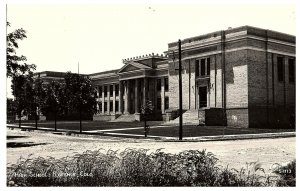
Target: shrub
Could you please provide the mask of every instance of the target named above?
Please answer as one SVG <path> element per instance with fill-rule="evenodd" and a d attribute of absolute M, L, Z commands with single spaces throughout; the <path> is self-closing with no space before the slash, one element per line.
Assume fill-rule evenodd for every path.
<path fill-rule="evenodd" d="M 296 160 L 294 160 L 292 161 L 286 165 L 283 166 L 279 165 L 278 164 L 278 168 L 275 171 L 275 173 L 279 175 L 280 177 L 279 181 L 277 182 L 277 186 L 295 186 L 296 184 Z"/>
<path fill-rule="evenodd" d="M 35 158 L 28 157 L 27 159 L 22 158 L 16 163 L 7 168 L 7 185 L 10 186 L 272 186 L 276 185 L 276 177 L 271 182 L 271 176 L 267 176 L 261 168 L 259 163 L 249 163 L 246 168 L 239 171 L 235 169 L 230 169 L 217 166 L 218 159 L 210 152 L 195 150 L 184 151 L 177 154 L 165 153 L 160 149 L 148 154 L 148 149 L 131 149 L 129 148 L 121 152 L 110 150 L 106 151 L 102 150 L 92 151 L 88 150 L 81 154 L 75 154 L 74 156 L 57 159 L 50 157 L 45 158 L 41 157 Z"/>

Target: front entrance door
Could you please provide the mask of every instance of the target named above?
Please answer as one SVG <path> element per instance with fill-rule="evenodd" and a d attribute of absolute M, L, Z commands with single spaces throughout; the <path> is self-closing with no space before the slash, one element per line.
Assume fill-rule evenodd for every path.
<path fill-rule="evenodd" d="M 203 87 L 199 87 L 198 91 L 199 99 L 199 108 L 207 107 L 207 86 L 201 86 Z"/>

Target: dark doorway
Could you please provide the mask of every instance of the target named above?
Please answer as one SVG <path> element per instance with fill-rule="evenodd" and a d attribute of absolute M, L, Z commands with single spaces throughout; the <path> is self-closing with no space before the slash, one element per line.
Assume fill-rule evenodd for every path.
<path fill-rule="evenodd" d="M 199 87 L 199 93 L 198 91 L 199 97 L 199 108 L 207 107 L 207 87 L 205 86 L 203 87 Z"/>

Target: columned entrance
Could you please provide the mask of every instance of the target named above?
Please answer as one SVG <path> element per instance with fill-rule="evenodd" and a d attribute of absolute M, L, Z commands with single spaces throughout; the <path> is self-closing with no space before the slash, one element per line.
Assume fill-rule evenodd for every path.
<path fill-rule="evenodd" d="M 144 79 L 146 78 L 136 78 L 138 79 L 134 79 L 124 80 L 125 87 L 124 96 L 125 97 L 124 101 L 124 105 L 125 111 L 124 109 L 124 114 L 131 114 L 140 113 L 140 109 L 142 104 L 143 104 L 146 99 L 145 100 L 145 95 L 147 95 L 146 91 L 147 87 L 144 83 L 148 81 Z"/>

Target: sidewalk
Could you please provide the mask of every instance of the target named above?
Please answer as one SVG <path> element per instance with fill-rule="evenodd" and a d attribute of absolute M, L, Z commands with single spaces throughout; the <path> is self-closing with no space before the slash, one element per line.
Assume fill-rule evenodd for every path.
<path fill-rule="evenodd" d="M 208 136 L 188 137 L 184 137 L 182 141 L 193 142 L 217 141 L 232 140 L 254 139 L 271 138 L 276 138 L 295 137 L 297 132 L 278 132 L 276 133 L 267 133 L 249 134 L 227 135 Z M 116 137 L 137 138 L 142 138 L 146 139 L 143 134 L 135 134 L 115 132 L 113 131 L 124 131 L 136 129 L 144 129 L 144 127 L 133 127 L 135 128 L 115 129 L 96 130 L 88 131 L 82 131 L 82 134 L 87 135 L 92 135 L 111 136 Z M 80 135 L 79 131 L 74 131 L 58 128 L 56 132 L 53 128 L 40 127 L 36 130 L 34 126 L 22 125 L 21 127 L 25 129 L 32 130 L 41 131 L 39 132 L 46 131 L 51 131 L 59 133 L 66 134 L 68 133 L 76 135 Z M 153 135 L 149 135 L 146 137 L 157 140 L 175 142 L 179 141 L 177 137 L 159 136 Z M 7 128 L 19 128 L 19 126 L 14 124 L 7 124 Z M 168 125 L 160 125 L 156 126 L 152 126 L 151 129 L 156 128 L 170 127 Z"/>

